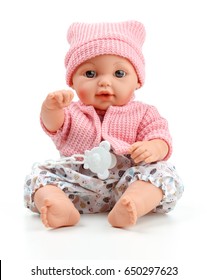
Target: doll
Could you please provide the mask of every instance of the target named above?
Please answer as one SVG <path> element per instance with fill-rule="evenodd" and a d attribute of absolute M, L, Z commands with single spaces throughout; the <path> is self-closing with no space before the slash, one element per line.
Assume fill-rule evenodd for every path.
<path fill-rule="evenodd" d="M 83 162 L 63 161 L 53 165 L 43 164 L 34 166 L 31 172 L 27 177 L 25 183 L 25 204 L 31 211 L 39 213 L 44 226 L 55 228 L 66 226 L 73 226 L 79 222 L 80 214 L 108 212 L 108 221 L 114 227 L 128 227 L 136 224 L 138 218 L 150 212 L 166 213 L 172 210 L 183 193 L 183 184 L 176 172 L 175 167 L 167 161 L 172 153 L 172 142 L 166 119 L 162 117 L 154 106 L 134 100 L 135 91 L 143 86 L 145 78 L 145 64 L 142 49 L 145 37 L 144 25 L 136 21 L 127 21 L 115 23 L 75 23 L 70 26 L 67 36 L 70 47 L 65 57 L 66 79 L 69 90 L 59 90 L 48 94 L 42 105 L 41 112 L 41 125 L 46 134 L 52 139 L 62 158 L 84 153 L 100 145 L 103 140 L 110 144 L 110 151 L 115 159 L 105 178 L 98 177 L 96 173 L 89 169 L 84 167 Z M 74 102 L 73 100 L 74 90 L 80 100 Z"/>

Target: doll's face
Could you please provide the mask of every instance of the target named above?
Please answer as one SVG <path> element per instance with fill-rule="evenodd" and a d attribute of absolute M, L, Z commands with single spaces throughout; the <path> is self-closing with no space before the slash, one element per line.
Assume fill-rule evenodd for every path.
<path fill-rule="evenodd" d="M 102 55 L 91 59 L 85 62 L 78 67 L 73 76 L 72 83 L 73 81 L 72 87 L 76 92 L 80 100 L 86 105 L 93 105 L 96 109 L 105 110 L 111 105 L 116 106 L 120 106 L 124 105 L 128 103 L 132 97 L 135 90 L 140 87 L 136 73 L 131 63 L 126 59 L 118 56 L 112 55 Z"/>

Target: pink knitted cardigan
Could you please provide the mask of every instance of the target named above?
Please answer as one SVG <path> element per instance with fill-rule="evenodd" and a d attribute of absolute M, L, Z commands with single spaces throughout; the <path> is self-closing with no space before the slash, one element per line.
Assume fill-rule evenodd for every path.
<path fill-rule="evenodd" d="M 94 107 L 85 105 L 80 101 L 76 102 L 72 102 L 69 107 L 65 108 L 65 120 L 63 126 L 55 133 L 51 133 L 46 129 L 41 121 L 42 126 L 44 130 L 51 138 L 54 142 L 61 155 L 66 156 L 70 156 L 77 153 L 79 154 L 91 149 L 99 144 L 103 140 L 107 140 L 111 145 L 112 149 L 115 154 L 127 154 L 129 146 L 137 141 L 157 139 L 163 139 L 169 145 L 169 151 L 165 159 L 166 160 L 169 158 L 172 152 L 172 144 L 171 137 L 169 133 L 167 121 L 161 117 L 157 110 L 154 106 L 149 105 L 136 101 L 132 101 L 124 106 L 110 106 L 106 111 L 102 122 Z"/>

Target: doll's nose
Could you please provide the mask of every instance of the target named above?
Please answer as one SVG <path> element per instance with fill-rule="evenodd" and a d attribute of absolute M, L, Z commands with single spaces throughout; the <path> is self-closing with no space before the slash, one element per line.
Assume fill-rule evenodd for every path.
<path fill-rule="evenodd" d="M 104 87 L 111 86 L 111 81 L 109 77 L 107 76 L 101 76 L 98 83 L 99 86 Z"/>

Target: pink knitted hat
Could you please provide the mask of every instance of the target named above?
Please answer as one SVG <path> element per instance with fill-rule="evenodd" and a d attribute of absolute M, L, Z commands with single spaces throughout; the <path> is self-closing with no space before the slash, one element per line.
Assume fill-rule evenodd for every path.
<path fill-rule="evenodd" d="M 141 50 L 145 37 L 145 30 L 143 25 L 136 21 L 125 21 L 127 22 L 111 23 L 73 23 L 69 28 L 67 38 L 70 45 L 70 48 L 65 57 L 66 77 L 66 83 L 70 86 L 72 83 L 72 75 L 78 66 L 87 60 L 99 55 L 110 54 L 121 56 L 128 59 L 134 67 L 141 85 L 142 87 L 145 77 L 145 62 Z"/>

